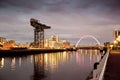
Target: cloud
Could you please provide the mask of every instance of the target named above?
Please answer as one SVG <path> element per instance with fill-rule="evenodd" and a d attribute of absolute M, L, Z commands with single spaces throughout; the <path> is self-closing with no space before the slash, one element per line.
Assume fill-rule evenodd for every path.
<path fill-rule="evenodd" d="M 0 33 L 5 33 L 4 36 L 10 38 L 17 40 L 31 40 L 33 37 L 33 27 L 31 26 L 30 25 L 29 19 L 32 17 L 39 19 L 41 23 L 43 23 L 52 27 L 50 30 L 47 30 L 45 31 L 46 37 L 50 37 L 52 35 L 57 34 L 61 36 L 59 37 L 65 38 L 65 37 L 72 40 L 80 38 L 83 34 L 84 35 L 90 34 L 98 38 L 103 42 L 108 40 L 112 40 L 112 32 L 114 28 L 120 28 L 115 26 L 115 25 L 119 25 L 120 18 L 119 13 L 120 15 L 120 1 L 118 0 L 73 0 L 29 0 L 30 1 L 26 0 L 1 0 L 0 3 Z M 19 38 L 14 36 L 20 36 Z M 25 35 L 24 35 L 21 33 L 25 33 Z M 101 32 L 106 32 L 104 33 Z"/>
<path fill-rule="evenodd" d="M 18 8 L 20 8 L 28 10 L 33 10 L 38 9 L 36 10 L 40 9 L 38 10 L 45 10 L 43 9 L 48 10 L 52 10 L 54 12 L 58 12 L 56 11 L 67 9 L 65 10 L 69 9 L 69 10 L 73 9 L 74 11 L 74 9 L 79 11 L 80 9 L 80 11 L 85 9 L 89 9 L 92 8 L 98 11 L 100 10 L 105 11 L 111 12 L 110 11 L 112 12 L 110 13 L 118 13 L 120 12 L 119 7 L 120 9 L 120 1 L 118 0 L 108 0 L 110 1 L 106 0 L 33 0 L 35 1 L 31 0 L 27 1 L 29 0 L 16 0 L 18 1 L 14 0 L 1 0 L 0 5 L 0 7 L 7 8 L 5 7 L 9 8 L 10 6 Z"/>

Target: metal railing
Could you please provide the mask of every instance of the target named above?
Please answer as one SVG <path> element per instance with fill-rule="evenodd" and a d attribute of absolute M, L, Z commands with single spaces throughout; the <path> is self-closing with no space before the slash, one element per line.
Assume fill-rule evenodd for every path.
<path fill-rule="evenodd" d="M 103 80 L 104 78 L 104 74 L 107 62 L 109 55 L 109 49 L 103 56 L 100 61 L 94 64 L 94 69 L 92 74 L 92 78 L 88 80 Z"/>

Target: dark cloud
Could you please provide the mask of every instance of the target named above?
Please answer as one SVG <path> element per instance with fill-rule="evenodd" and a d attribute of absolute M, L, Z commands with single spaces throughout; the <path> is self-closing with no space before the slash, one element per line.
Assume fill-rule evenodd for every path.
<path fill-rule="evenodd" d="M 119 8 L 120 10 L 120 0 L 1 0 L 0 3 L 0 7 L 3 8 L 8 8 L 13 7 L 22 9 L 31 10 L 37 10 L 35 9 L 39 10 L 37 9 L 42 10 L 46 10 L 54 12 L 56 12 L 60 10 L 60 11 L 70 9 L 68 10 L 73 10 L 71 9 L 75 10 L 80 11 L 78 10 L 82 11 L 81 10 L 93 8 L 93 9 L 99 11 L 100 9 L 102 13 L 102 11 L 107 11 L 113 13 L 118 13 L 120 12 Z"/>

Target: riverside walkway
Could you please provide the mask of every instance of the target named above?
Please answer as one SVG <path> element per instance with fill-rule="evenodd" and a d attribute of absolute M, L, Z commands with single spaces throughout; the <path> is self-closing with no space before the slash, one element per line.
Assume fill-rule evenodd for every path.
<path fill-rule="evenodd" d="M 110 51 L 109 57 L 107 63 L 105 72 L 104 76 L 104 80 L 120 80 L 120 50 L 115 51 L 117 50 L 114 50 Z"/>
<path fill-rule="evenodd" d="M 94 68 L 90 75 L 88 76 L 86 80 L 120 80 L 120 50 L 109 50 L 111 51 L 106 51 L 108 52 L 104 54 L 100 61 L 94 64 Z"/>

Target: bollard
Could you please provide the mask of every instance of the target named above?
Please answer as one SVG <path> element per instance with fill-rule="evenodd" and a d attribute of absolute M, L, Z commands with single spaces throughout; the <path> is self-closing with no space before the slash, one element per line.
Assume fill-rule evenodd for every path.
<path fill-rule="evenodd" d="M 99 62 L 95 62 L 97 63 L 94 63 L 94 70 L 97 69 L 97 65 L 99 65 Z"/>

